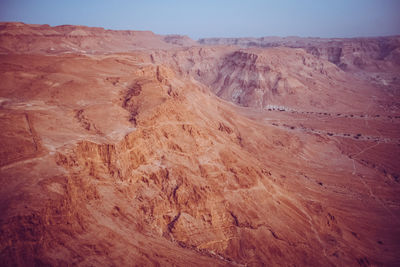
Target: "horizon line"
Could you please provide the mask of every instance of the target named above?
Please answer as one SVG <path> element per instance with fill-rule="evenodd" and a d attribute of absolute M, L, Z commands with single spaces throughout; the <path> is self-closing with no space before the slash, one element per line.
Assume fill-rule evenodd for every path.
<path fill-rule="evenodd" d="M 38 23 L 29 23 L 21 21 L 0 21 L 0 24 L 4 24 L 8 23 L 13 24 L 18 24 L 31 25 L 55 27 L 70 26 L 80 27 L 95 28 L 100 28 L 104 30 L 113 31 L 130 31 L 151 32 L 154 34 L 162 36 L 171 36 L 175 35 L 180 36 L 187 37 L 195 41 L 199 41 L 203 39 L 250 39 L 273 38 L 290 38 L 313 39 L 358 39 L 381 38 L 400 37 L 400 34 L 394 35 L 376 35 L 364 36 L 342 37 L 337 37 L 339 36 L 331 37 L 310 36 L 292 35 L 273 35 L 251 36 L 234 36 L 236 37 L 228 36 L 230 37 L 224 36 L 213 36 L 207 37 L 193 38 L 188 34 L 170 33 L 164 34 L 158 33 L 154 31 L 149 29 L 145 30 L 141 29 L 133 29 L 109 28 L 102 26 L 91 26 L 80 24 L 61 24 L 57 25 L 45 23 L 46 24 Z"/>

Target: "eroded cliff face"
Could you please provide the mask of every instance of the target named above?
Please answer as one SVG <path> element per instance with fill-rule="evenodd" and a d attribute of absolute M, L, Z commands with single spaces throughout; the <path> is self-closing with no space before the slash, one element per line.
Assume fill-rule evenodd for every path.
<path fill-rule="evenodd" d="M 277 47 L 300 48 L 319 59 L 327 60 L 336 65 L 343 70 L 371 83 L 383 90 L 389 90 L 392 94 L 399 91 L 399 78 L 398 74 L 400 70 L 399 59 L 400 36 L 393 36 L 391 37 L 351 38 L 312 38 L 290 37 L 272 37 L 250 38 L 212 38 L 200 39 L 199 43 L 205 45 L 232 45 L 249 48 L 256 47 L 264 48 L 273 47 Z"/>
<path fill-rule="evenodd" d="M 23 55 L 7 54 L 0 57 L 1 101 L 0 118 L 2 146 L 0 152 L 0 238 L 1 264 L 6 265 L 170 265 L 187 266 L 210 265 L 224 266 L 239 265 L 259 266 L 394 265 L 398 264 L 399 232 L 399 123 L 400 115 L 389 97 L 382 92 L 371 101 L 361 97 L 366 92 L 375 92 L 376 88 L 354 88 L 351 92 L 341 87 L 346 81 L 352 85 L 363 84 L 329 62 L 317 59 L 301 50 L 282 49 L 248 50 L 226 47 L 194 47 L 164 51 L 148 51 L 113 54 Z M 291 109 L 283 110 L 245 108 L 231 103 L 239 100 L 230 98 L 237 87 L 244 88 L 239 104 L 259 107 L 252 95 L 260 89 L 268 100 L 275 99 Z M 303 103 L 310 97 L 330 107 L 319 111 L 315 104 Z M 329 91 L 341 101 L 329 103 L 323 94 Z M 279 74 L 282 81 L 272 96 L 271 88 Z M 354 101 L 354 113 L 346 107 Z M 311 76 L 317 84 L 313 88 Z"/>
<path fill-rule="evenodd" d="M 200 44 L 211 45 L 237 45 L 243 47 L 279 47 L 302 48 L 312 55 L 329 61 L 337 65 L 344 70 L 354 70 L 360 68 L 374 68 L 377 61 L 386 61 L 395 64 L 400 63 L 392 56 L 396 54 L 400 44 L 400 39 L 397 35 L 392 37 L 360 38 L 312 38 L 290 37 L 272 37 L 250 38 L 207 38 L 198 40 Z"/>
<path fill-rule="evenodd" d="M 238 49 L 234 47 L 195 47 L 174 51 L 161 51 L 151 52 L 152 62 L 169 66 L 182 75 L 188 76 L 206 85 L 219 97 L 242 106 L 260 109 L 281 108 L 288 110 L 315 111 L 325 111 L 344 110 L 356 112 L 364 109 L 365 105 L 374 106 L 372 96 L 381 97 L 382 92 L 364 79 L 357 78 L 347 73 L 328 61 L 319 59 L 307 53 L 303 49 L 281 48 L 255 49 Z M 334 92 L 331 88 L 335 88 Z"/>

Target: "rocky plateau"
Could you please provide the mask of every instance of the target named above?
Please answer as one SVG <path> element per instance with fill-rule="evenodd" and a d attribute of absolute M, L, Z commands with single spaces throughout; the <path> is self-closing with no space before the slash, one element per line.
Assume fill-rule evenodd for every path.
<path fill-rule="evenodd" d="M 196 42 L 185 36 L 174 35 L 162 36 L 151 32 L 106 30 L 101 28 L 67 25 L 57 27 L 0 22 L 0 266 L 396 266 L 400 265 L 400 125 L 400 37 L 337 39 L 286 37 L 202 39 Z"/>

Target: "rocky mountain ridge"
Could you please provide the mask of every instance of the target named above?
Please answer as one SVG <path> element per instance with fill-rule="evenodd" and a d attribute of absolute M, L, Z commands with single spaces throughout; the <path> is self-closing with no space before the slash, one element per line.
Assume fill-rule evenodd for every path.
<path fill-rule="evenodd" d="M 52 27 L 9 25 L 14 33 L 0 34 L 0 142 L 0 265 L 9 266 L 130 265 L 147 266 L 366 266 L 399 265 L 400 208 L 400 108 L 395 84 L 371 83 L 371 70 L 360 71 L 366 76 L 359 75 L 300 49 L 286 48 L 239 48 L 234 46 L 186 45 L 186 38 L 141 33 L 125 38 L 122 33 L 82 27 L 66 26 L 64 32 L 84 31 L 91 34 L 77 38 L 58 33 L 56 37 L 36 37 L 24 31 L 54 31 Z M 389 76 L 396 72 L 395 67 L 380 70 Z M 106 45 L 97 43 L 104 38 Z"/>
<path fill-rule="evenodd" d="M 150 31 L 107 30 L 99 27 L 93 27 L 69 25 L 64 25 L 52 27 L 48 25 L 36 25 L 20 23 L 6 23 L 0 23 L 0 51 L 4 53 L 41 53 L 48 54 L 71 53 L 101 53 L 124 52 L 140 49 L 167 49 L 175 47 L 188 46 L 196 45 L 196 42 L 186 36 L 172 35 L 163 36 L 157 35 Z"/>
<path fill-rule="evenodd" d="M 394 64 L 400 64 L 399 58 L 400 36 L 391 36 L 387 37 L 376 37 L 354 38 L 312 38 L 290 37 L 272 37 L 250 38 L 209 38 L 199 39 L 199 44 L 210 45 L 234 45 L 242 47 L 260 47 L 264 48 L 271 47 L 279 47 L 302 48 L 318 58 L 322 58 L 331 62 L 343 69 L 366 68 L 370 67 L 372 61 L 388 61 Z"/>

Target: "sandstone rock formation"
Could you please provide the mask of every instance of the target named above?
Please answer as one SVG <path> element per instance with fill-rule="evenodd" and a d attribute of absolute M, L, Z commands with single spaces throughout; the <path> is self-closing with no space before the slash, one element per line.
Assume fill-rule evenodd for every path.
<path fill-rule="evenodd" d="M 0 128 L 0 264 L 6 266 L 62 265 L 195 266 L 343 266 L 396 265 L 400 263 L 400 183 L 400 116 L 398 92 L 392 86 L 369 82 L 369 71 L 365 76 L 342 70 L 334 64 L 300 49 L 284 48 L 239 48 L 231 46 L 194 46 L 187 38 L 142 33 L 125 38 L 123 32 L 72 26 L 59 27 L 7 24 L 0 34 Z M 61 33 L 61 29 L 79 36 L 80 43 Z M 43 32 L 57 32 L 47 38 Z"/>
<path fill-rule="evenodd" d="M 216 38 L 200 39 L 199 43 L 206 45 L 233 45 L 243 47 L 260 47 L 264 48 L 271 47 L 278 47 L 301 48 L 310 54 L 318 58 L 327 60 L 335 64 L 346 72 L 350 72 L 375 84 L 393 87 L 398 91 L 399 87 L 399 82 L 400 62 L 398 57 L 400 44 L 400 36 L 392 36 L 390 37 L 360 38 L 311 38 L 289 37 L 236 38 Z"/>
<path fill-rule="evenodd" d="M 346 73 L 330 62 L 316 58 L 301 49 L 278 48 L 260 49 L 240 49 L 221 47 L 206 48 L 202 47 L 194 47 L 176 51 L 157 51 L 152 53 L 153 62 L 171 66 L 180 73 L 188 75 L 209 86 L 214 93 L 222 98 L 243 106 L 264 109 L 269 106 L 274 105 L 285 106 L 302 110 L 343 110 L 351 111 L 363 109 L 371 100 L 371 95 L 381 95 L 380 90 L 361 79 L 357 79 L 352 75 Z M 334 92 L 331 88 L 335 88 Z"/>
<path fill-rule="evenodd" d="M 318 58 L 326 59 L 344 69 L 365 68 L 376 67 L 371 62 L 382 61 L 388 61 L 395 64 L 399 64 L 398 60 L 392 57 L 396 52 L 400 44 L 400 36 L 394 36 L 392 37 L 360 38 L 323 38 L 279 37 L 245 38 L 210 38 L 200 39 L 198 43 L 209 45 L 235 45 L 243 47 L 280 47 L 303 48 L 308 52 Z"/>

